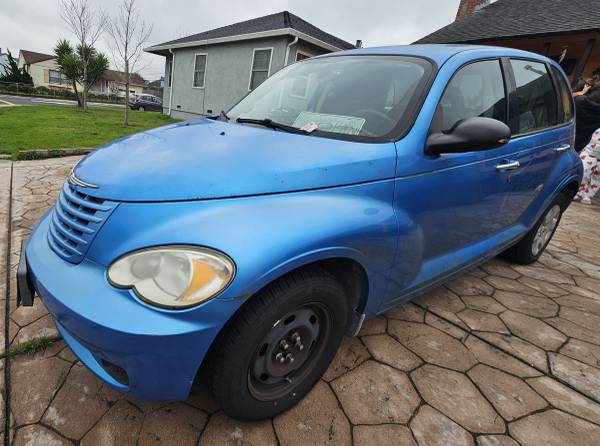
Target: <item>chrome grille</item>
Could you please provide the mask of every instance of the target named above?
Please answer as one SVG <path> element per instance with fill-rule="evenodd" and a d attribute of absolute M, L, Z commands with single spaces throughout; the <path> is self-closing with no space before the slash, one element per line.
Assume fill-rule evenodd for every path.
<path fill-rule="evenodd" d="M 69 262 L 78 263 L 82 260 L 97 232 L 116 206 L 116 203 L 96 198 L 85 194 L 79 191 L 71 185 L 66 182 L 51 215 L 48 237 L 49 244 L 58 255 Z"/>

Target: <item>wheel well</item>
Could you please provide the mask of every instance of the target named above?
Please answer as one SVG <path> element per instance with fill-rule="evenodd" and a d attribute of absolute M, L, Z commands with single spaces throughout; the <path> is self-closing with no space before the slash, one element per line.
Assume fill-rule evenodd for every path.
<path fill-rule="evenodd" d="M 367 302 L 369 285 L 366 271 L 361 264 L 351 259 L 343 258 L 335 258 L 316 262 L 314 265 L 320 266 L 334 276 L 344 288 L 348 297 L 352 300 L 353 304 L 352 309 L 360 313 L 364 310 Z"/>
<path fill-rule="evenodd" d="M 579 189 L 579 184 L 577 181 L 573 181 L 568 184 L 562 189 L 561 193 L 563 193 L 567 196 L 569 200 L 572 200 L 574 196 L 575 196 Z"/>
<path fill-rule="evenodd" d="M 246 300 L 229 319 L 221 329 L 213 341 L 196 375 L 196 379 L 202 374 L 206 373 L 206 365 L 211 363 L 210 357 L 214 354 L 217 354 L 214 347 L 218 344 L 217 339 L 231 326 L 235 324 L 235 320 L 242 312 L 245 306 L 258 294 L 264 289 L 289 274 L 296 271 L 315 267 L 319 267 L 331 274 L 341 284 L 352 303 L 351 314 L 355 313 L 362 313 L 367 303 L 369 286 L 367 273 L 361 264 L 351 259 L 345 258 L 331 258 L 310 263 L 303 265 L 280 276 L 267 284 L 255 293 L 250 296 Z M 347 325 L 347 329 L 351 328 L 354 322 L 351 316 Z"/>

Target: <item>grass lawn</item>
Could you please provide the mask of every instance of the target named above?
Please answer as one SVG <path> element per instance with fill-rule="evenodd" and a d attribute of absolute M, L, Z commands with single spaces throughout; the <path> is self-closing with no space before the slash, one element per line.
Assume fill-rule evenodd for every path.
<path fill-rule="evenodd" d="M 138 132 L 147 129 L 175 122 L 172 118 L 156 112 L 148 112 L 130 111 L 128 128 L 123 126 L 124 109 L 90 109 L 86 112 L 80 111 L 73 107 L 67 106 L 17 106 L 0 108 L 0 153 L 12 154 L 14 158 L 19 150 L 96 147 L 119 137 Z"/>

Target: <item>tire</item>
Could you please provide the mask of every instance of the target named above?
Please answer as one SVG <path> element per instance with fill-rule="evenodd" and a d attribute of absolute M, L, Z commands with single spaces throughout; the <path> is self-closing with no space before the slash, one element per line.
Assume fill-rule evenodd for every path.
<path fill-rule="evenodd" d="M 502 257 L 511 262 L 525 265 L 535 262 L 542 255 L 553 236 L 560 222 L 563 213 L 566 209 L 570 200 L 563 194 L 559 194 L 553 201 L 536 223 L 532 229 L 516 244 L 501 254 Z M 543 225 L 551 220 L 551 226 Z M 536 237 L 539 232 L 541 239 Z M 545 231 L 545 233 L 539 231 Z"/>
<path fill-rule="evenodd" d="M 232 318 L 211 348 L 208 364 L 208 377 L 212 394 L 225 413 L 238 420 L 258 420 L 270 418 L 292 407 L 308 393 L 326 370 L 336 353 L 343 337 L 348 319 L 349 307 L 348 300 L 342 286 L 329 274 L 318 267 L 293 272 L 275 282 L 255 296 Z"/>
<path fill-rule="evenodd" d="M 137 109 L 142 112 L 146 111 L 145 110 L 145 107 L 143 106 L 141 106 Z"/>

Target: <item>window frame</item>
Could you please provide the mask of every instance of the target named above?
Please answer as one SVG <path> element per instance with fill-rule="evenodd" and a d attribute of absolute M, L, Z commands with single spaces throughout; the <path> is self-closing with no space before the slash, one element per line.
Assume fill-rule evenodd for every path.
<path fill-rule="evenodd" d="M 48 84 L 51 85 L 55 85 L 59 86 L 70 85 L 71 83 L 59 69 L 48 68 Z M 53 82 L 52 79 L 51 73 L 57 73 L 58 75 L 58 82 Z"/>
<path fill-rule="evenodd" d="M 251 60 L 250 67 L 250 74 L 248 84 L 248 91 L 253 91 L 252 86 L 252 79 L 254 71 L 265 71 L 263 70 L 254 70 L 255 55 L 257 51 L 270 50 L 270 54 L 269 63 L 267 71 L 267 78 L 270 76 L 271 72 L 272 61 L 273 55 L 274 47 L 264 47 L 260 48 L 254 48 Z"/>
<path fill-rule="evenodd" d="M 192 88 L 195 89 L 199 89 L 204 90 L 205 88 L 206 75 L 208 58 L 208 53 L 204 52 L 205 53 L 195 53 L 194 56 L 194 62 L 192 76 Z M 196 69 L 197 60 L 197 56 L 205 56 L 205 62 L 204 66 L 202 82 L 202 86 L 197 86 L 195 85 L 196 73 L 200 71 Z"/>
<path fill-rule="evenodd" d="M 171 88 L 172 86 L 172 81 L 174 66 L 173 62 L 173 58 L 172 58 L 168 60 L 167 61 L 167 69 L 166 71 L 168 75 L 167 80 L 167 88 Z"/>
<path fill-rule="evenodd" d="M 508 78 L 504 61 L 502 56 L 492 56 L 471 60 L 464 63 L 457 68 L 447 82 L 441 94 L 435 109 L 430 125 L 429 134 L 432 134 L 437 129 L 433 129 L 433 123 L 439 107 L 447 91 L 447 90 L 457 74 L 463 69 L 468 66 L 476 63 L 490 61 L 497 61 L 499 66 L 502 78 L 505 100 L 505 110 L 506 124 L 510 127 L 512 133 L 512 127 L 510 126 L 511 114 L 510 115 L 511 107 L 511 92 L 509 88 Z M 438 130 L 442 132 L 442 129 Z"/>
<path fill-rule="evenodd" d="M 516 95 L 516 80 L 510 60 L 518 60 L 532 62 L 544 65 L 550 78 L 554 93 L 556 104 L 557 121 L 560 114 L 561 108 L 558 92 L 557 85 L 548 62 L 543 60 L 532 58 L 516 56 L 505 56 L 506 64 L 510 71 L 511 93 L 512 96 Z M 540 129 L 536 129 L 528 132 L 520 132 L 520 128 L 515 124 L 516 131 L 511 124 L 511 139 L 534 135 L 543 132 L 567 126 L 573 124 L 575 113 L 573 113 L 573 118 L 567 122 L 558 123 L 554 125 Z M 512 118 L 517 116 L 514 107 L 510 109 L 511 123 L 513 123 Z M 517 104 L 517 101 L 512 100 L 513 104 Z"/>

